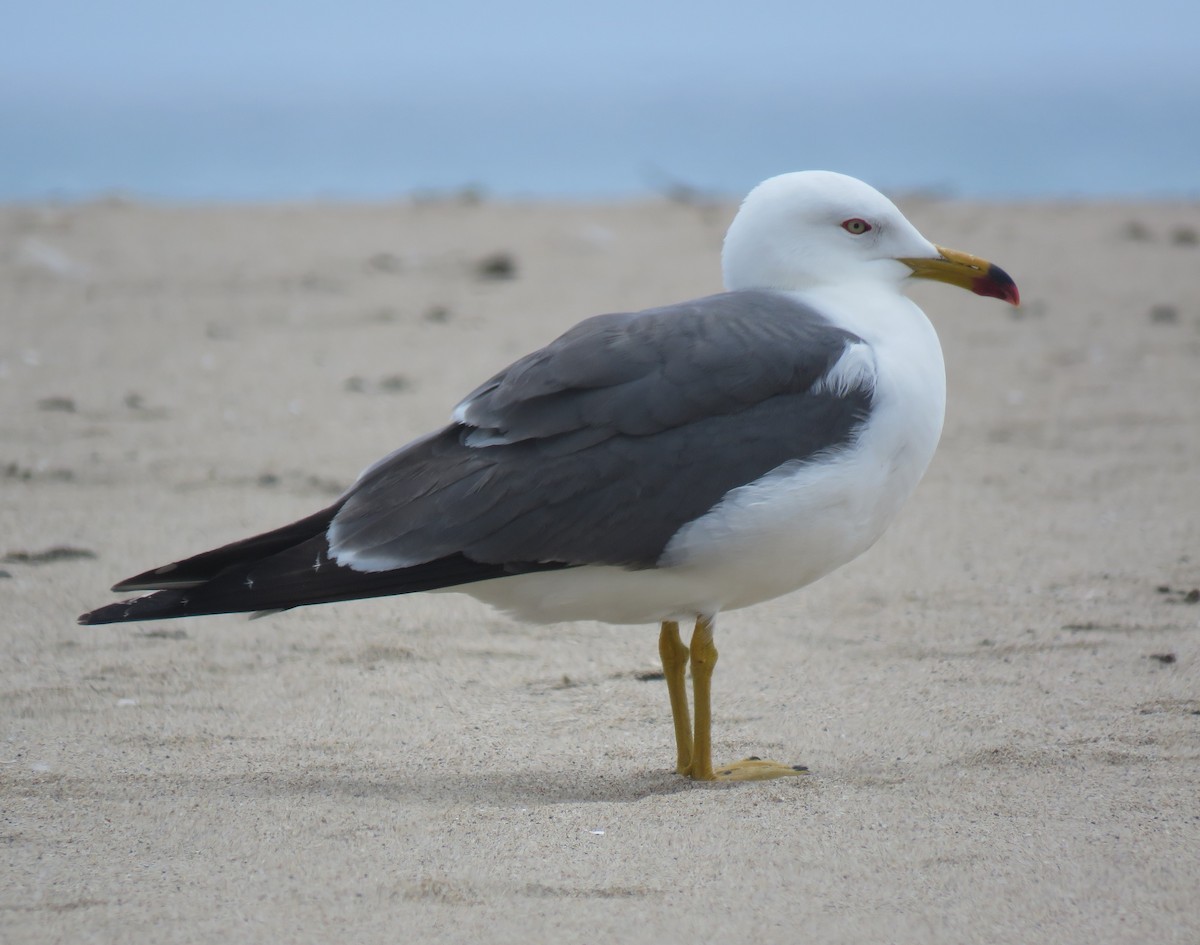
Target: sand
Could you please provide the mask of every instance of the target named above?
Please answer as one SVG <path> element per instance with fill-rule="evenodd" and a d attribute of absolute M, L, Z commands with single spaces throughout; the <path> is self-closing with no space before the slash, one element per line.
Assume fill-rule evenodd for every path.
<path fill-rule="evenodd" d="M 809 765 L 810 777 L 728 788 L 678 779 L 654 628 L 518 625 L 457 594 L 319 607 L 251 622 L 239 616 L 81 629 L 75 615 L 111 599 L 106 587 L 127 575 L 316 511 L 377 457 L 444 420 L 451 405 L 486 375 L 587 315 L 673 301 L 719 289 L 719 242 L 734 207 L 658 202 L 624 205 L 508 205 L 462 199 L 356 206 L 166 208 L 127 202 L 0 208 L 0 811 L 0 938 L 3 942 L 451 942 L 1194 943 L 1200 940 L 1200 608 L 1187 594 L 1200 584 L 1200 205 L 974 205 L 919 197 L 900 203 L 932 240 L 994 259 L 1017 278 L 1026 304 L 1017 310 L 942 285 L 914 291 L 939 328 L 948 361 L 950 405 L 940 453 L 902 518 L 869 554 L 812 588 L 720 619 L 715 701 L 716 760 L 760 754 Z"/>

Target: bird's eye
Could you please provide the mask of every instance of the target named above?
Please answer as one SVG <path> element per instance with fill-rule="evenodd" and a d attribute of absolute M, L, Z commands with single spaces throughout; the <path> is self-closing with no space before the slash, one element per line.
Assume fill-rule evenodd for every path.
<path fill-rule="evenodd" d="M 853 235 L 861 235 L 871 230 L 872 228 L 871 224 L 860 218 L 853 218 L 844 221 L 841 225 L 845 230 Z"/>

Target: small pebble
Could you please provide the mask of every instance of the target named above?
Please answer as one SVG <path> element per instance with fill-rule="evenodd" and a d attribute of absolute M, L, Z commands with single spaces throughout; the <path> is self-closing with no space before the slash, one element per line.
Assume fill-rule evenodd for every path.
<path fill-rule="evenodd" d="M 1154 306 L 1150 309 L 1149 316 L 1150 321 L 1155 324 L 1173 324 L 1177 323 L 1179 319 L 1178 310 L 1172 305 L 1159 304 Z"/>
<path fill-rule="evenodd" d="M 515 278 L 517 269 L 515 259 L 508 253 L 502 251 L 483 258 L 475 266 L 477 276 L 483 279 L 494 280 L 503 280 Z"/>

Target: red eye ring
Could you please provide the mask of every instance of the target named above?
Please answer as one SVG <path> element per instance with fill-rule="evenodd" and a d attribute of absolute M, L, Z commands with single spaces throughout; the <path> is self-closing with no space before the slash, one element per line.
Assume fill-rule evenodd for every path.
<path fill-rule="evenodd" d="M 860 218 L 852 218 L 845 221 L 841 224 L 842 228 L 853 235 L 862 235 L 872 230 L 871 224 Z"/>

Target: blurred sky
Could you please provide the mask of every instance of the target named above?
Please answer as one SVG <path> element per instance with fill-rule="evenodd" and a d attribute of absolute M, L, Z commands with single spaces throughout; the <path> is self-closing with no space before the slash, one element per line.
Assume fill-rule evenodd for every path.
<path fill-rule="evenodd" d="M 808 165 L 807 152 L 881 167 L 891 137 L 918 171 L 924 158 L 913 138 L 928 123 L 940 149 L 962 148 L 953 161 L 977 160 L 972 149 L 987 140 L 1036 149 L 1040 137 L 1062 139 L 1052 187 L 1030 180 L 1028 192 L 1070 190 L 1070 167 L 1107 142 L 1129 149 L 1129 135 L 1158 137 L 1124 161 L 1129 176 L 1161 177 L 1167 191 L 1197 193 L 1181 154 L 1156 173 L 1152 148 L 1189 149 L 1200 125 L 1200 5 L 1154 0 L 1106 8 L 1094 3 L 1013 0 L 1002 4 L 867 0 L 852 3 L 728 2 L 651 3 L 633 0 L 586 4 L 488 0 L 300 2 L 0 0 L 0 111 L 14 156 L 0 159 L 0 197 L 55 187 L 52 172 L 96 181 L 137 190 L 139 175 L 166 191 L 183 154 L 169 116 L 195 128 L 224 108 L 294 109 L 292 121 L 338 128 L 336 113 L 375 106 L 397 121 L 422 121 L 420 141 L 382 141 L 348 125 L 340 132 L 367 148 L 427 149 L 431 163 L 422 178 L 412 165 L 397 174 L 397 183 L 437 183 L 435 160 L 450 173 L 487 177 L 487 160 L 461 161 L 455 149 L 479 145 L 459 124 L 482 130 L 496 148 L 491 165 L 501 180 L 556 132 L 575 137 L 581 158 L 578 191 L 621 189 L 612 181 L 597 183 L 586 152 L 600 148 L 639 150 L 638 161 L 671 163 L 670 148 L 646 142 L 673 136 L 691 154 L 724 133 L 745 137 L 752 129 L 795 124 L 762 163 L 773 171 Z M 189 144 L 197 162 L 236 133 L 224 118 Z M 1115 170 L 1077 188 L 1082 192 L 1155 191 L 1155 180 L 1123 187 Z M 989 193 L 986 173 L 976 187 L 933 166 L 925 180 L 898 180 L 898 184 L 938 183 Z M 740 159 L 730 152 L 716 168 L 698 160 L 696 174 L 722 187 Z M 140 168 L 104 132 L 125 138 L 145 136 Z M 333 173 L 332 157 L 314 160 L 295 139 L 289 153 Z M 231 140 L 224 174 L 236 176 L 238 143 Z M 67 151 L 89 148 L 97 154 L 90 167 L 78 153 L 70 164 Z M 254 186 L 231 186 L 226 196 L 255 196 Z M 62 170 L 48 169 L 42 153 L 58 154 Z M 159 110 L 140 122 L 129 117 L 138 108 Z M 570 190 L 569 173 L 547 190 Z M 260 126 L 258 153 L 272 144 Z M 770 133 L 754 147 L 771 149 Z M 223 195 L 215 178 L 209 196 Z"/>
<path fill-rule="evenodd" d="M 851 3 L 745 2 L 613 0 L 596 4 L 489 0 L 293 2 L 120 0 L 36 0 L 4 3 L 0 39 L 0 83 L 12 94 L 135 97 L 196 95 L 254 99 L 326 94 L 395 92 L 397 87 L 485 88 L 499 77 L 530 82 L 613 83 L 621 87 L 668 84 L 721 74 L 735 83 L 780 79 L 791 89 L 806 86 L 868 89 L 883 78 L 903 89 L 909 82 L 963 81 L 983 84 L 1055 81 L 1114 83 L 1200 82 L 1200 6 L 1171 0 L 1118 4 L 1016 0 L 996 4 L 869 0 Z"/>

